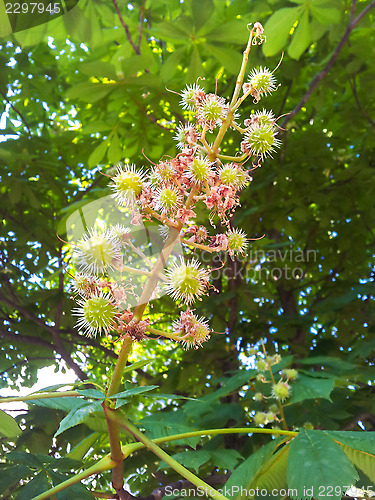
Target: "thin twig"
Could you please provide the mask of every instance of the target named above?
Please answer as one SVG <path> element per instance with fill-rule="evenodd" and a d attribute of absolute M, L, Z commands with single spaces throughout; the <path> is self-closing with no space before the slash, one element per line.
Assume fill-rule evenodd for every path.
<path fill-rule="evenodd" d="M 326 65 L 323 70 L 316 75 L 311 84 L 308 90 L 303 97 L 296 107 L 292 110 L 290 114 L 286 116 L 281 125 L 282 128 L 297 114 L 306 103 L 322 79 L 327 75 L 337 58 L 341 50 L 349 37 L 349 36 L 352 31 L 358 24 L 362 19 L 375 5 L 375 0 L 373 0 L 370 4 L 366 6 L 363 10 L 353 21 L 351 20 L 348 25 L 344 34 L 335 49 L 331 57 Z M 355 4 L 355 0 L 353 0 L 353 5 Z M 353 14 L 353 8 L 352 11 Z"/>
<path fill-rule="evenodd" d="M 127 38 L 134 51 L 135 51 L 137 55 L 141 54 L 139 47 L 136 46 L 133 41 L 130 33 L 128 25 L 125 22 L 123 18 L 117 2 L 117 0 L 112 0 L 116 10 L 116 12 L 121 23 L 125 31 L 126 35 Z"/>
<path fill-rule="evenodd" d="M 352 78 L 354 79 L 350 79 L 349 82 L 352 92 L 358 108 L 361 113 L 364 117 L 371 125 L 375 127 L 375 122 L 367 113 L 363 107 L 359 99 L 356 86 L 355 77 Z"/>

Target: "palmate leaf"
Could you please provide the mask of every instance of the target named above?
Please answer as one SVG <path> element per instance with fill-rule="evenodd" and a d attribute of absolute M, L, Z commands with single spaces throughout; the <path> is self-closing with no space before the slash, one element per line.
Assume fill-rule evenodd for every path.
<path fill-rule="evenodd" d="M 46 473 L 44 470 L 35 475 L 27 484 L 25 484 L 22 488 L 19 494 L 17 495 L 16 500 L 29 500 L 42 493 L 48 489 L 49 485 Z"/>
<path fill-rule="evenodd" d="M 342 449 L 347 456 L 350 460 L 356 467 L 364 472 L 372 482 L 375 482 L 375 455 L 355 449 L 345 445 L 340 445 Z"/>
<path fill-rule="evenodd" d="M 289 449 L 289 444 L 286 444 L 283 448 L 276 452 L 261 468 L 258 472 L 256 478 L 254 478 L 254 483 L 251 487 L 262 489 L 266 489 L 270 493 L 273 489 L 280 490 L 287 487 L 287 483 L 286 476 L 288 459 Z"/>
<path fill-rule="evenodd" d="M 287 469 L 287 480 L 291 498 L 300 499 L 306 499 L 312 497 L 322 499 L 326 498 L 330 500 L 335 498 L 339 500 L 345 487 L 354 483 L 358 478 L 357 472 L 350 461 L 341 448 L 333 439 L 323 432 L 314 430 L 306 430 L 302 429 L 299 433 L 293 440 L 290 445 Z"/>
<path fill-rule="evenodd" d="M 334 388 L 334 379 L 320 378 L 315 378 L 311 377 L 301 374 L 293 385 L 291 397 L 288 400 L 287 405 L 294 404 L 303 401 L 307 399 L 311 399 L 322 398 L 331 401 L 330 395 Z"/>
<path fill-rule="evenodd" d="M 282 440 L 280 438 L 272 441 L 259 449 L 244 461 L 239 467 L 235 469 L 229 480 L 225 483 L 226 493 L 228 493 L 229 498 L 236 498 L 236 500 L 244 500 L 248 498 L 247 492 L 252 488 L 261 469 L 271 458 L 275 450 Z M 242 492 L 237 496 L 238 491 Z"/>
<path fill-rule="evenodd" d="M 371 432 L 365 432 L 331 431 L 326 434 L 331 436 L 340 446 L 351 461 L 357 468 L 361 470 L 369 477 L 371 481 L 375 482 L 375 433 Z"/>

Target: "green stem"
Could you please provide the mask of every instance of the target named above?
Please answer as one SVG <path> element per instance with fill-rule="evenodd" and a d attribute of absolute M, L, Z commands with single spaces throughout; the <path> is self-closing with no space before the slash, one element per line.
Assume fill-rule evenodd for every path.
<path fill-rule="evenodd" d="M 165 332 L 161 330 L 156 329 L 151 327 L 148 327 L 147 330 L 149 332 L 156 335 L 161 336 L 172 339 L 173 340 L 179 341 L 180 339 L 179 335 L 174 333 Z"/>
<path fill-rule="evenodd" d="M 121 383 L 121 380 L 125 366 L 127 362 L 128 357 L 132 347 L 133 341 L 129 338 L 125 338 L 122 345 L 116 364 L 114 370 L 111 380 L 110 385 L 106 393 L 107 397 L 109 397 L 119 392 L 119 388 Z"/>
<path fill-rule="evenodd" d="M 252 428 L 247 427 L 243 428 L 235 428 L 213 429 L 188 432 L 154 439 L 152 443 L 161 444 L 182 439 L 186 439 L 191 437 L 212 436 L 223 434 L 244 434 L 254 433 L 278 435 L 283 435 L 291 437 L 295 437 L 299 432 L 274 429 Z M 82 472 L 72 477 L 31 500 L 44 500 L 76 483 L 93 475 L 111 469 L 118 464 L 112 460 L 108 454 L 96 464 Z M 136 451 L 147 447 L 142 443 L 132 443 L 122 446 L 121 450 L 124 459 Z"/>
<path fill-rule="evenodd" d="M 237 163 L 241 163 L 241 162 L 245 161 L 248 156 L 248 153 L 244 153 L 243 155 L 239 157 L 222 155 L 218 154 L 217 157 L 217 158 L 229 161 L 233 161 Z"/>
<path fill-rule="evenodd" d="M 280 414 L 284 429 L 288 431 L 288 426 L 286 420 L 284 412 L 283 407 L 280 400 L 276 398 L 275 397 Z M 265 360 L 267 364 L 268 368 L 271 378 L 273 384 L 276 385 L 276 383 L 275 379 L 273 375 L 272 368 L 270 364 L 267 360 L 267 354 L 262 338 L 261 341 L 263 352 L 265 356 Z"/>
<path fill-rule="evenodd" d="M 236 85 L 233 95 L 232 100 L 230 104 L 230 108 L 235 105 L 236 102 L 240 93 L 243 81 L 248 60 L 248 58 L 251 48 L 253 37 L 253 28 L 250 32 L 248 43 L 246 48 L 243 54 L 243 58 L 241 67 L 237 78 Z"/>
<path fill-rule="evenodd" d="M 164 461 L 183 477 L 202 490 L 206 492 L 206 494 L 212 498 L 220 500 L 229 500 L 224 496 L 199 478 L 171 457 L 165 452 L 154 442 L 148 438 L 141 432 L 121 413 L 121 417 L 115 412 L 108 409 L 108 415 L 121 426 L 125 428 L 130 433 L 139 441 L 144 444 L 147 448 Z"/>
<path fill-rule="evenodd" d="M 70 478 L 45 492 L 31 499 L 32 500 L 44 500 L 49 498 L 55 494 L 81 481 L 82 480 L 95 474 L 98 474 L 114 467 L 117 464 L 111 460 L 110 456 L 106 456 L 94 465 L 88 469 L 80 473 L 76 474 Z"/>
<path fill-rule="evenodd" d="M 121 446 L 120 435 L 120 429 L 119 424 L 115 422 L 109 418 L 106 406 L 104 402 L 102 405 L 105 414 L 107 426 L 111 452 L 111 458 L 116 464 L 112 472 L 112 485 L 118 495 L 123 491 L 124 481 L 124 469 L 123 462 L 124 456 L 122 452 Z"/>
<path fill-rule="evenodd" d="M 172 251 L 179 237 L 181 226 L 179 229 L 171 228 L 170 229 L 169 235 L 161 252 L 151 272 L 151 274 L 144 288 L 134 311 L 134 321 L 140 321 L 154 291 L 159 279 L 159 276 L 163 271 L 168 258 Z"/>
<path fill-rule="evenodd" d="M 236 82 L 236 86 L 232 98 L 228 112 L 227 117 L 223 121 L 216 138 L 212 147 L 212 154 L 208 156 L 211 161 L 215 161 L 217 157 L 219 151 L 219 147 L 224 137 L 226 132 L 232 121 L 234 116 L 234 113 L 238 106 L 236 106 L 237 102 L 241 89 L 244 77 L 249 54 L 250 53 L 253 36 L 253 31 L 251 29 L 247 46 L 243 54 L 243 58 L 241 67 Z"/>
<path fill-rule="evenodd" d="M 52 392 L 36 394 L 31 394 L 27 396 L 11 397 L 0 398 L 0 404 L 5 403 L 21 401 L 30 401 L 34 400 L 54 398 L 63 397 L 74 397 L 83 396 L 79 392 L 75 391 L 70 391 L 60 392 Z"/>

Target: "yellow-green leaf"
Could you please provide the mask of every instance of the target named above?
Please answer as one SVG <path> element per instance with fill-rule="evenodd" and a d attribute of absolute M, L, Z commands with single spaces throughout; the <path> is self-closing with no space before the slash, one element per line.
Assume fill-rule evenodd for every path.
<path fill-rule="evenodd" d="M 21 430 L 18 425 L 14 418 L 9 415 L 3 411 L 1 409 L 0 412 L 0 434 L 8 438 L 10 438 L 17 437 L 20 433 L 21 435 Z"/>
<path fill-rule="evenodd" d="M 288 54 L 294 59 L 298 59 L 309 46 L 311 42 L 311 33 L 309 21 L 309 15 L 307 10 L 305 10 L 292 37 L 292 40 L 289 46 L 288 50 Z"/>

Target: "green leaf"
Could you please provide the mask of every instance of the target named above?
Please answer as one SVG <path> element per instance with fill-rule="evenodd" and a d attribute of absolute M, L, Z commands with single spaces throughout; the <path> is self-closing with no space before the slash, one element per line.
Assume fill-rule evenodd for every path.
<path fill-rule="evenodd" d="M 348 446 L 344 445 L 340 445 L 342 449 L 349 459 L 356 467 L 364 472 L 372 482 L 375 482 L 375 455 L 373 454 L 367 453 L 357 449 L 354 449 Z"/>
<path fill-rule="evenodd" d="M 254 487 L 258 487 L 261 489 L 266 489 L 269 493 L 273 490 L 271 489 L 280 490 L 287 487 L 287 483 L 286 476 L 288 459 L 289 449 L 289 444 L 287 444 L 273 455 L 260 469 L 257 474 L 257 476 L 254 481 Z"/>
<path fill-rule="evenodd" d="M 77 397 L 58 397 L 54 398 L 49 398 L 37 400 L 27 401 L 27 404 L 33 404 L 39 406 L 65 411 L 69 411 L 81 405 L 83 400 Z"/>
<path fill-rule="evenodd" d="M 186 424 L 181 417 L 181 412 L 165 413 L 161 412 L 145 417 L 139 422 L 139 426 L 145 428 L 147 436 L 152 439 L 174 435 L 198 430 L 197 427 Z M 187 445 L 195 448 L 202 438 L 195 437 L 182 439 L 175 441 L 175 445 Z"/>
<path fill-rule="evenodd" d="M 298 360 L 299 363 L 305 365 L 318 365 L 330 368 L 335 371 L 340 372 L 345 371 L 343 372 L 351 371 L 356 368 L 356 365 L 345 360 L 331 356 L 314 356 L 304 359 Z"/>
<path fill-rule="evenodd" d="M 88 159 L 88 166 L 92 168 L 93 167 L 95 167 L 100 164 L 104 157 L 108 147 L 108 140 L 104 140 L 93 150 Z"/>
<path fill-rule="evenodd" d="M 204 27 L 200 30 L 199 35 L 204 36 L 208 42 L 213 42 L 243 44 L 247 42 L 248 36 L 248 31 L 243 29 L 244 28 L 244 24 L 242 20 L 235 20 L 225 23 L 221 24 L 213 30 L 209 31 L 205 31 Z"/>
<path fill-rule="evenodd" d="M 109 399 L 115 399 L 122 398 L 122 399 L 142 393 L 150 391 L 154 389 L 158 388 L 158 386 L 154 385 L 150 386 L 147 386 L 135 387 L 116 394 L 109 397 Z"/>
<path fill-rule="evenodd" d="M 7 454 L 7 459 L 14 462 L 21 464 L 23 464 L 35 469 L 38 469 L 42 467 L 43 463 L 37 455 L 30 453 L 26 452 L 14 451 Z"/>
<path fill-rule="evenodd" d="M 82 395 L 88 398 L 97 399 L 104 401 L 105 397 L 104 393 L 98 390 L 94 389 L 84 389 L 82 390 L 78 389 L 77 392 Z"/>
<path fill-rule="evenodd" d="M 196 30 L 197 31 L 209 20 L 212 15 L 215 8 L 214 4 L 212 0 L 204 0 L 202 3 L 202 0 L 190 0 L 192 16 Z"/>
<path fill-rule="evenodd" d="M 104 132 L 110 130 L 111 130 L 112 127 L 101 120 L 95 120 L 93 121 L 88 123 L 82 128 L 82 132 L 85 134 L 94 134 L 98 132 Z"/>
<path fill-rule="evenodd" d="M 308 10 L 305 10 L 292 37 L 292 40 L 288 48 L 288 54 L 294 59 L 299 59 L 303 53 L 309 46 L 311 42 L 311 33 L 309 21 L 309 17 Z"/>
<path fill-rule="evenodd" d="M 59 435 L 66 430 L 79 424 L 82 423 L 89 418 L 89 416 L 101 409 L 101 404 L 97 401 L 93 403 L 84 402 L 78 407 L 71 410 L 68 414 L 61 422 L 58 430 L 55 435 L 55 437 Z"/>
<path fill-rule="evenodd" d="M 44 470 L 39 472 L 35 477 L 26 484 L 22 486 L 21 492 L 17 495 L 16 500 L 29 500 L 48 490 L 49 489 L 49 485 L 47 477 Z"/>
<path fill-rule="evenodd" d="M 136 370 L 145 366 L 151 362 L 153 361 L 149 359 L 143 359 L 143 360 L 136 362 L 127 366 L 126 367 L 123 371 L 123 374 Z"/>
<path fill-rule="evenodd" d="M 12 467 L 8 467 L 0 470 L 0 493 L 4 492 L 9 488 L 18 483 L 22 479 L 30 475 L 31 469 L 25 465 L 19 464 Z"/>
<path fill-rule="evenodd" d="M 3 411 L 1 409 L 0 412 L 0 434 L 4 435 L 5 437 L 10 438 L 16 437 L 21 434 L 21 430 L 18 425 L 14 418 L 9 415 Z"/>
<path fill-rule="evenodd" d="M 178 41 L 183 43 L 187 43 L 186 42 L 189 36 L 188 32 L 182 28 L 180 24 L 168 22 L 163 22 L 154 26 L 153 27 L 153 32 L 157 36 L 166 41 Z"/>
<path fill-rule="evenodd" d="M 80 483 L 73 485 L 66 489 L 56 494 L 57 500 L 69 500 L 73 499 L 86 500 L 90 500 L 94 498 L 84 485 Z M 67 480 L 68 478 L 67 476 L 54 471 L 49 471 L 49 475 L 50 475 L 53 482 L 53 486 L 56 486 L 62 482 Z"/>
<path fill-rule="evenodd" d="M 85 63 L 78 66 L 77 69 L 81 72 L 89 76 L 100 77 L 106 77 L 110 79 L 116 80 L 116 73 L 114 65 L 107 62 L 101 61 L 100 60 L 93 62 Z"/>
<path fill-rule="evenodd" d="M 67 457 L 76 460 L 82 460 L 91 447 L 92 447 L 97 440 L 100 434 L 96 432 L 91 434 L 75 446 L 66 456 Z"/>
<path fill-rule="evenodd" d="M 202 73 L 203 72 L 202 63 L 198 48 L 195 44 L 191 55 L 190 64 L 189 64 L 187 73 L 186 78 L 186 83 L 193 83 Z"/>
<path fill-rule="evenodd" d="M 260 468 L 266 463 L 273 454 L 281 439 L 276 439 L 260 448 L 243 462 L 240 466 L 235 469 L 233 473 L 225 484 L 226 491 L 230 491 L 229 498 L 235 497 L 244 500 L 248 498 L 248 495 L 242 494 L 236 496 L 236 493 L 242 488 L 247 491 L 250 488 L 254 481 Z"/>
<path fill-rule="evenodd" d="M 107 153 L 107 155 L 109 163 L 114 164 L 118 163 L 121 160 L 122 156 L 122 149 L 121 145 L 117 131 L 113 131 L 115 132 L 112 134 L 109 146 Z"/>
<path fill-rule="evenodd" d="M 331 401 L 330 395 L 334 387 L 334 379 L 319 378 L 315 378 L 300 374 L 296 381 L 292 384 L 292 393 L 291 397 L 287 400 L 286 405 L 291 405 L 303 401 L 307 399 L 313 399 L 322 398 Z"/>
<path fill-rule="evenodd" d="M 351 431 L 326 431 L 326 433 L 341 444 L 375 455 L 375 432 Z"/>
<path fill-rule="evenodd" d="M 199 470 L 199 467 L 203 465 L 209 461 L 211 457 L 210 452 L 202 450 L 196 451 L 186 451 L 178 453 L 172 456 L 172 458 L 189 469 L 193 469 L 197 474 Z M 165 469 L 171 467 L 164 462 L 160 462 L 159 469 Z"/>
<path fill-rule="evenodd" d="M 163 81 L 163 82 L 167 82 L 171 80 L 175 75 L 177 71 L 179 64 L 181 64 L 182 55 L 185 53 L 186 49 L 185 47 L 182 47 L 170 53 L 169 53 L 162 65 L 160 72 L 160 75 Z"/>
<path fill-rule="evenodd" d="M 223 377 L 217 380 L 214 380 L 213 383 L 220 383 L 221 387 L 217 390 L 206 396 L 196 401 L 201 401 L 208 402 L 224 397 L 246 384 L 258 374 L 257 370 L 249 369 L 251 370 L 240 370 L 232 376 L 228 377 Z"/>
<path fill-rule="evenodd" d="M 266 57 L 272 56 L 279 53 L 283 49 L 287 42 L 291 30 L 295 22 L 298 20 L 304 9 L 303 7 L 288 7 L 280 9 L 273 13 L 271 17 L 267 21 L 264 26 L 264 30 L 267 40 L 263 45 L 263 52 Z"/>
<path fill-rule="evenodd" d="M 228 71 L 233 74 L 237 74 L 239 68 L 241 64 L 242 58 L 241 54 L 235 50 L 223 47 L 219 47 L 209 44 L 204 44 L 204 48 L 208 53 L 213 55 L 220 65 L 224 67 L 226 71 Z"/>
<path fill-rule="evenodd" d="M 341 14 L 340 10 L 331 7 L 328 2 L 326 5 L 317 5 L 316 3 L 312 2 L 309 7 L 312 14 L 318 21 L 319 23 L 327 25 L 340 23 L 341 18 Z"/>
<path fill-rule="evenodd" d="M 210 450 L 211 457 L 213 464 L 217 467 L 222 468 L 228 470 L 233 470 L 238 464 L 238 462 L 242 462 L 243 458 L 241 454 L 236 450 L 232 449 L 218 449 L 216 450 Z"/>
<path fill-rule="evenodd" d="M 83 82 L 73 86 L 67 91 L 66 96 L 69 99 L 80 99 L 85 102 L 90 103 L 94 103 L 102 99 L 107 95 L 115 88 L 115 84 L 93 83 L 87 82 Z"/>
<path fill-rule="evenodd" d="M 292 498 L 307 499 L 312 497 L 322 499 L 340 499 L 345 486 L 354 484 L 358 477 L 357 472 L 339 445 L 323 432 L 302 429 L 296 437 L 291 442 L 290 447 L 287 470 L 288 487 L 293 490 Z"/>

